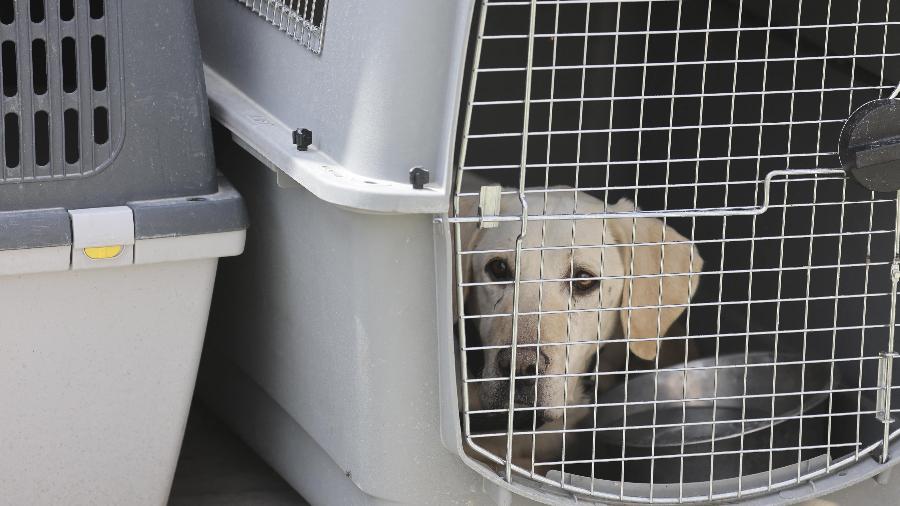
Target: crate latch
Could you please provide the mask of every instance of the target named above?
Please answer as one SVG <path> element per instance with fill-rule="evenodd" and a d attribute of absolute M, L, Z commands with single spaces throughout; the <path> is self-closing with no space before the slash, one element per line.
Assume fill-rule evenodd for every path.
<path fill-rule="evenodd" d="M 499 227 L 499 222 L 495 221 L 486 221 L 483 219 L 496 217 L 500 215 L 501 197 L 502 186 L 498 185 L 489 185 L 480 187 L 479 198 L 479 228 L 486 229 L 491 229 Z"/>
<path fill-rule="evenodd" d="M 133 214 L 131 209 L 126 206 L 70 210 L 73 236 L 72 263 L 72 270 L 121 266 L 134 264 L 134 247 L 135 239 Z"/>

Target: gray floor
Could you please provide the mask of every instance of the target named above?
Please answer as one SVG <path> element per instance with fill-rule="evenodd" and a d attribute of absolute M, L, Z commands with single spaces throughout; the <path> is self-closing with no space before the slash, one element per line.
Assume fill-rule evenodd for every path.
<path fill-rule="evenodd" d="M 189 419 L 169 502 L 169 506 L 298 506 L 308 504 L 250 449 L 217 420 L 211 413 L 195 400 Z"/>
<path fill-rule="evenodd" d="M 169 506 L 302 506 L 308 504 L 250 449 L 245 445 L 208 411 L 199 402 L 195 401 L 190 416 L 170 498 Z M 879 485 L 872 480 L 868 480 L 854 487 L 820 499 L 805 503 L 804 506 L 838 506 L 853 505 L 858 506 L 900 504 L 900 477 L 895 476 L 888 487 Z"/>

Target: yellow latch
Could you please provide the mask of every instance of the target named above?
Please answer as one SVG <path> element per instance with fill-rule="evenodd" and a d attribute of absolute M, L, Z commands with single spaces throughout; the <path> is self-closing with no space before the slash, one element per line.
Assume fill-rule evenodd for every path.
<path fill-rule="evenodd" d="M 83 249 L 84 254 L 89 258 L 97 260 L 114 258 L 120 255 L 124 249 L 124 246 L 120 245 L 114 246 L 91 247 Z"/>

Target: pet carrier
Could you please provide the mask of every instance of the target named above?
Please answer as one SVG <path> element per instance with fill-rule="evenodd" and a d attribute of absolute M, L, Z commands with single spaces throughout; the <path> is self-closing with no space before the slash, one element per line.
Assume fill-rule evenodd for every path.
<path fill-rule="evenodd" d="M 0 405 L 0 495 L 5 504 L 162 504 L 166 502 L 193 390 L 218 258 L 242 252 L 246 217 L 240 196 L 215 170 L 206 100 L 192 4 L 188 1 L 157 3 L 112 0 L 0 1 L 2 152 L 0 171 Z"/>
<path fill-rule="evenodd" d="M 246 254 L 229 270 L 200 382 L 207 398 L 259 453 L 311 502 L 690 503 L 731 501 L 798 502 L 877 476 L 883 481 L 895 459 L 897 398 L 892 374 L 898 261 L 897 161 L 900 17 L 889 1 L 630 0 L 481 0 L 470 2 L 197 1 L 212 112 L 223 126 L 218 147 L 235 168 L 225 167 L 257 217 Z M 252 155 L 276 174 L 243 170 Z"/>

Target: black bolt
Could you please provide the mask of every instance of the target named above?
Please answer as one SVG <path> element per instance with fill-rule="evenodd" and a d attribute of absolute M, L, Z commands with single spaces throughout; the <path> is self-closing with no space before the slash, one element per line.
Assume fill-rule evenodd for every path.
<path fill-rule="evenodd" d="M 302 129 L 298 129 L 293 132 L 293 142 L 297 147 L 298 151 L 307 151 L 309 146 L 313 143 L 312 131 L 311 130 L 304 128 Z"/>
<path fill-rule="evenodd" d="M 414 189 L 424 189 L 424 186 L 429 183 L 430 179 L 430 175 L 429 171 L 421 167 L 415 167 L 410 170 L 410 182 Z"/>

